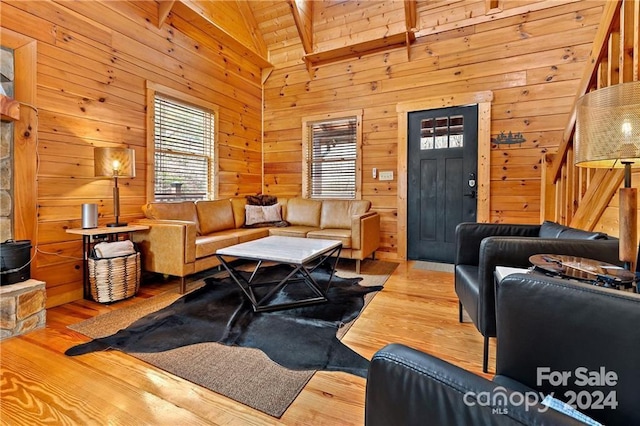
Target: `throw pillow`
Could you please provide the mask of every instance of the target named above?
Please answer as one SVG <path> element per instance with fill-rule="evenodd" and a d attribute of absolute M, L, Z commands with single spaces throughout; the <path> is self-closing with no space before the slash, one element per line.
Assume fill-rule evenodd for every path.
<path fill-rule="evenodd" d="M 273 204 L 275 205 L 264 206 L 262 207 L 264 216 L 266 222 L 274 222 L 282 220 L 281 212 L 281 208 L 280 204 Z"/>
<path fill-rule="evenodd" d="M 257 206 L 264 206 L 273 205 L 277 203 L 277 197 L 269 195 L 263 194 L 258 195 L 252 195 L 246 196 L 247 204 Z"/>
<path fill-rule="evenodd" d="M 282 221 L 281 212 L 281 206 L 278 204 L 267 206 L 256 206 L 247 204 L 245 207 L 245 211 L 246 215 L 245 220 L 245 225 L 248 226 L 254 225 L 262 223 L 273 222 L 278 222 Z"/>

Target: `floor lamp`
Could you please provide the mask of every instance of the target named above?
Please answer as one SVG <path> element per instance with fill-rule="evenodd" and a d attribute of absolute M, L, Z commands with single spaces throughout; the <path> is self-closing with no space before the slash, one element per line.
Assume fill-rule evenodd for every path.
<path fill-rule="evenodd" d="M 130 178 L 135 177 L 135 152 L 133 149 L 96 147 L 94 150 L 94 168 L 96 177 L 114 178 L 113 199 L 115 222 L 106 224 L 109 227 L 118 227 L 125 226 L 128 224 L 119 221 L 120 212 L 118 178 Z"/>
<path fill-rule="evenodd" d="M 611 86 L 593 91 L 580 98 L 576 107 L 576 128 L 574 140 L 575 162 L 578 167 L 624 168 L 624 187 L 619 189 L 619 214 L 620 260 L 624 262 L 627 269 L 631 270 L 631 264 L 636 261 L 636 253 L 638 249 L 637 234 L 637 189 L 631 186 L 631 167 L 640 167 L 640 82 L 636 81 Z"/>

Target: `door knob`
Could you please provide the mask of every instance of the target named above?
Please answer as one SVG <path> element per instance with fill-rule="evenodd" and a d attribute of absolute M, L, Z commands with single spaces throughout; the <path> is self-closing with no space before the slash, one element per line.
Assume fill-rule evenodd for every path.
<path fill-rule="evenodd" d="M 477 191 L 473 190 L 469 193 L 462 194 L 466 197 L 475 198 L 476 198 L 476 192 Z"/>

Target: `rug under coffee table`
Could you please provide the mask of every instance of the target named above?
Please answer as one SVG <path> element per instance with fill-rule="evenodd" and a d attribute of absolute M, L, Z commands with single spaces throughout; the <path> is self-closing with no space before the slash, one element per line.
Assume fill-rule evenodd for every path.
<path fill-rule="evenodd" d="M 216 255 L 233 280 L 242 290 L 251 303 L 255 312 L 269 311 L 281 309 L 287 309 L 327 301 L 326 293 L 330 286 L 338 261 L 342 245 L 341 241 L 280 236 L 271 236 L 243 243 L 216 250 Z M 257 279 L 260 273 L 260 268 L 264 262 L 270 262 L 291 265 L 292 271 L 280 280 L 264 282 Z M 283 301 L 272 300 L 274 296 L 282 287 L 302 282 L 311 290 L 311 296 L 291 301 Z M 255 268 L 248 279 L 234 267 L 227 258 L 253 261 L 257 262 Z M 330 277 L 326 288 L 321 288 L 311 273 L 322 265 L 330 266 Z M 258 294 L 257 288 L 267 288 L 266 292 Z"/>

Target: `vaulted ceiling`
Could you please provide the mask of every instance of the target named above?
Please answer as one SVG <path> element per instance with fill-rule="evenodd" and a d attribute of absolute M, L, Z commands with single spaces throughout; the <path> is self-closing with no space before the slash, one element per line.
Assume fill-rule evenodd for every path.
<path fill-rule="evenodd" d="M 308 64 L 319 64 L 408 44 L 413 41 L 416 24 L 416 0 L 396 1 L 275 0 L 269 1 L 242 1 L 159 0 L 158 5 L 158 25 L 172 21 L 171 12 L 175 12 L 195 26 L 206 29 L 208 33 L 233 46 L 264 68 L 285 62 L 304 61 Z"/>
<path fill-rule="evenodd" d="M 190 23 L 231 46 L 263 69 L 305 63 L 310 67 L 394 48 L 405 46 L 408 57 L 412 51 L 408 48 L 417 38 L 431 36 L 446 37 L 446 33 L 454 33 L 458 35 L 470 26 L 499 18 L 518 15 L 554 6 L 553 2 L 537 0 L 524 0 L 510 3 L 503 0 L 248 0 L 207 1 L 201 0 L 158 0 L 158 24 L 171 23 L 173 11 Z"/>

